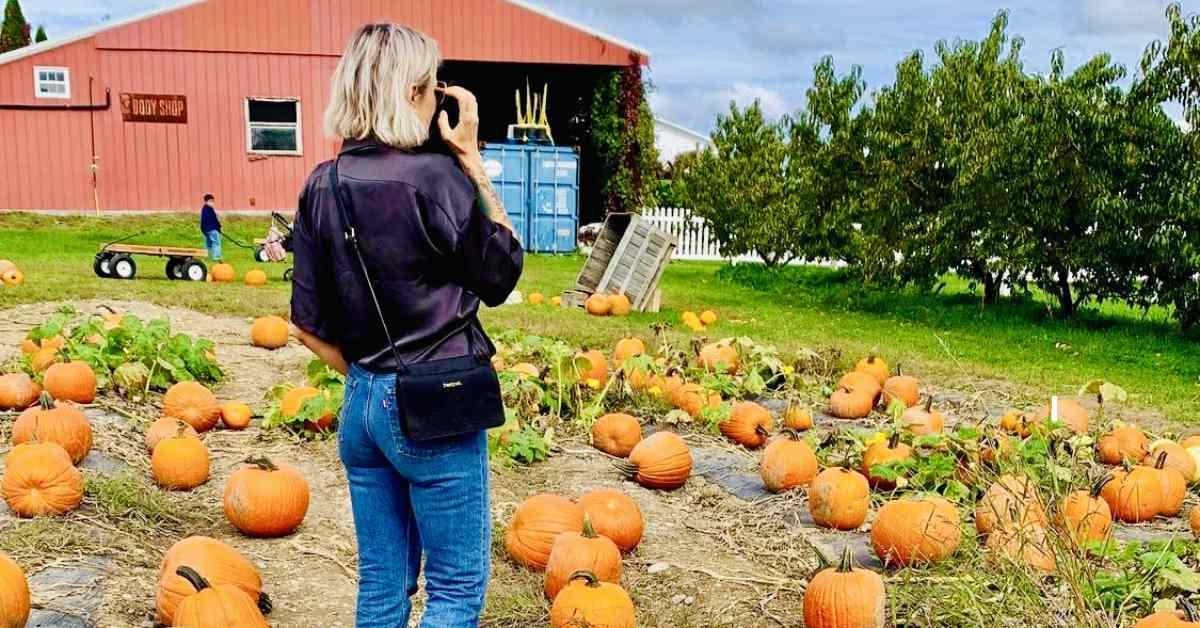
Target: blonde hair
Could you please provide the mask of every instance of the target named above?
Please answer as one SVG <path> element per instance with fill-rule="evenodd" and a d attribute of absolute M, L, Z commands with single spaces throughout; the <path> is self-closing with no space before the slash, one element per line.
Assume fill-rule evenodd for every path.
<path fill-rule="evenodd" d="M 353 36 L 332 77 L 330 102 L 324 117 L 326 135 L 343 139 L 365 139 L 372 136 L 386 144 L 403 149 L 419 146 L 428 140 L 429 130 L 409 101 L 410 87 L 417 86 L 432 90 L 442 58 L 438 44 L 426 35 L 403 26 L 390 23 L 375 23 L 363 26 Z"/>

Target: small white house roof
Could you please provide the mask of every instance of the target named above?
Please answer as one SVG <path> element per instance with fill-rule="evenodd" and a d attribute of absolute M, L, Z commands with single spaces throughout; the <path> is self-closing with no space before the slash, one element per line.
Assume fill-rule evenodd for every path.
<path fill-rule="evenodd" d="M 710 136 L 681 125 L 656 116 L 655 119 L 656 124 L 667 128 L 679 134 L 688 136 L 696 142 L 706 145 L 710 145 L 711 141 Z"/>

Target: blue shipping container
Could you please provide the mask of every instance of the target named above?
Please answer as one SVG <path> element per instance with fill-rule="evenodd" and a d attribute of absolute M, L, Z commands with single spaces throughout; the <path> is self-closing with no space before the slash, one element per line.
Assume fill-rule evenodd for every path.
<path fill-rule="evenodd" d="M 511 219 L 527 250 L 542 253 L 571 253 L 575 251 L 578 225 L 579 183 L 579 158 L 575 151 L 569 148 L 535 145 L 505 144 L 489 144 L 483 151 L 485 169 L 501 197 Z"/>

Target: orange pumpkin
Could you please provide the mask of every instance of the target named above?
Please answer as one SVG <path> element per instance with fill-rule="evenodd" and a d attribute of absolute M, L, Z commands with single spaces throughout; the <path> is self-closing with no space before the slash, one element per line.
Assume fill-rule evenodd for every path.
<path fill-rule="evenodd" d="M 181 428 L 183 436 L 199 439 L 199 435 L 191 426 L 176 418 L 163 416 L 153 423 L 144 433 L 144 440 L 148 451 L 152 453 L 154 449 L 162 440 L 179 435 Z"/>
<path fill-rule="evenodd" d="M 280 415 L 285 418 L 293 417 L 299 414 L 308 400 L 319 396 L 323 394 L 320 389 L 309 386 L 293 387 L 285 393 L 280 403 Z M 319 432 L 329 429 L 333 422 L 335 417 L 332 409 L 327 408 L 316 421 L 305 421 L 305 428 L 310 431 Z"/>
<path fill-rule="evenodd" d="M 31 609 L 31 599 L 27 579 L 21 568 L 4 553 L 0 551 L 0 628 L 25 628 Z"/>
<path fill-rule="evenodd" d="M 738 351 L 728 343 L 712 343 L 702 347 L 699 353 L 698 360 L 700 367 L 707 371 L 726 373 L 732 374 L 738 372 L 740 365 Z"/>
<path fill-rule="evenodd" d="M 824 568 L 812 578 L 805 591 L 803 600 L 804 626 L 808 628 L 883 628 L 887 625 L 886 594 L 883 579 L 874 572 L 854 566 L 850 546 L 845 546 L 839 566 Z"/>
<path fill-rule="evenodd" d="M 799 431 L 805 431 L 813 428 L 814 423 L 811 409 L 805 406 L 794 404 L 789 404 L 785 410 L 783 418 L 784 427 Z"/>
<path fill-rule="evenodd" d="M 836 417 L 846 419 L 856 419 L 868 416 L 875 405 L 873 394 L 865 392 L 857 392 L 861 389 L 856 389 L 845 386 L 840 386 L 832 394 L 829 401 L 830 413 Z"/>
<path fill-rule="evenodd" d="M 733 406 L 729 418 L 719 424 L 720 431 L 727 437 L 739 444 L 752 449 L 761 447 L 767 442 L 773 422 L 770 413 L 762 406 L 756 402 L 746 401 Z"/>
<path fill-rule="evenodd" d="M 1049 418 L 1052 425 L 1064 425 L 1077 434 L 1087 433 L 1089 425 L 1089 413 L 1077 400 L 1065 397 L 1056 397 L 1038 411 L 1032 418 L 1039 423 L 1044 419 Z M 1055 404 L 1057 400 L 1057 416 L 1054 412 Z"/>
<path fill-rule="evenodd" d="M 192 426 L 198 432 L 204 432 L 214 428 L 220 418 L 220 406 L 216 398 L 208 388 L 196 381 L 183 381 L 170 386 L 163 399 L 163 415 L 180 419 Z"/>
<path fill-rule="evenodd" d="M 951 555 L 956 550 L 962 539 L 959 511 L 951 503 L 941 498 L 923 499 L 902 499 L 891 501 L 880 508 L 872 525 L 871 542 L 874 551 L 886 565 L 905 566 L 918 563 L 930 563 L 939 561 Z"/>
<path fill-rule="evenodd" d="M 1200 614 L 1184 597 L 1180 597 L 1177 601 L 1183 610 L 1173 611 L 1169 610 L 1159 611 L 1143 618 L 1133 625 L 1133 628 L 1184 628 L 1200 626 Z"/>
<path fill-rule="evenodd" d="M 58 444 L 66 450 L 74 464 L 78 464 L 84 460 L 92 447 L 93 441 L 92 429 L 88 420 L 83 413 L 72 405 L 52 402 L 48 394 L 42 393 L 40 405 L 26 410 L 19 415 L 12 428 L 12 442 L 16 445 L 32 442 L 49 442 Z"/>
<path fill-rule="evenodd" d="M 1194 506 L 1190 509 L 1188 518 L 1189 526 L 1194 538 L 1200 539 L 1200 506 Z"/>
<path fill-rule="evenodd" d="M 900 441 L 900 433 L 895 431 L 888 440 L 874 443 L 864 452 L 861 470 L 872 487 L 883 490 L 893 490 L 896 486 L 896 482 L 871 473 L 875 465 L 883 465 L 895 461 L 902 461 L 912 457 L 912 447 Z"/>
<path fill-rule="evenodd" d="M 21 517 L 57 516 L 75 509 L 82 501 L 84 486 L 83 475 L 74 466 L 66 450 L 56 443 L 46 442 L 42 443 L 16 445 L 5 458 L 5 468 L 3 477 L 0 481 L 0 493 L 11 511 Z"/>
<path fill-rule="evenodd" d="M 941 433 L 944 427 L 944 416 L 938 411 L 932 408 L 932 396 L 930 396 L 923 407 L 914 406 L 907 409 L 901 417 L 901 423 L 914 434 L 920 436 Z"/>
<path fill-rule="evenodd" d="M 1098 456 L 1101 462 L 1112 465 L 1121 464 L 1125 461 L 1136 462 L 1143 460 L 1147 454 L 1148 439 L 1142 430 L 1133 426 L 1126 426 L 1117 428 L 1101 436 L 1098 442 Z"/>
<path fill-rule="evenodd" d="M 161 487 L 173 490 L 190 490 L 205 483 L 209 478 L 210 457 L 207 448 L 199 439 L 188 436 L 185 429 L 179 429 L 176 435 L 162 440 L 155 446 L 151 458 L 152 473 L 155 480 Z"/>
<path fill-rule="evenodd" d="M 27 375 L 23 373 L 12 373 L 0 375 L 0 410 L 24 410 L 38 401 L 38 396 L 34 381 Z"/>
<path fill-rule="evenodd" d="M 526 298 L 526 302 L 531 305 L 540 305 L 544 303 L 545 298 L 543 293 L 534 291 L 528 294 Z"/>
<path fill-rule="evenodd" d="M 898 366 L 896 375 L 884 380 L 882 392 L 882 400 L 885 405 L 889 405 L 895 400 L 899 401 L 907 407 L 911 407 L 919 404 L 919 383 L 917 379 L 903 374 Z"/>
<path fill-rule="evenodd" d="M 613 355 L 613 363 L 617 368 L 621 368 L 627 359 L 644 354 L 646 351 L 645 343 L 639 338 L 630 337 L 621 339 L 616 345 Z"/>
<path fill-rule="evenodd" d="M 632 552 L 640 542 L 644 529 L 644 520 L 638 504 L 627 495 L 619 491 L 608 489 L 597 489 L 584 494 L 579 500 L 579 504 L 597 533 L 612 540 L 623 553 Z"/>
<path fill-rule="evenodd" d="M 714 393 L 710 393 L 698 384 L 690 383 L 681 385 L 674 391 L 672 399 L 675 406 L 685 412 L 693 418 L 698 418 L 703 410 L 707 407 L 717 407 L 720 403 L 720 397 Z"/>
<path fill-rule="evenodd" d="M 808 494 L 810 510 L 814 521 L 817 525 L 841 530 L 852 530 L 858 528 L 865 522 L 870 507 L 870 491 L 866 477 L 856 471 L 841 467 L 834 467 L 824 470 L 814 478 L 810 484 Z"/>
<path fill-rule="evenodd" d="M 662 431 L 643 439 L 630 453 L 628 460 L 614 463 L 627 477 L 648 488 L 670 490 L 683 486 L 690 475 L 693 463 L 690 449 L 680 436 L 672 432 Z"/>
<path fill-rule="evenodd" d="M 268 279 L 266 274 L 263 270 L 255 268 L 247 272 L 244 277 L 244 283 L 248 286 L 262 286 L 267 284 Z"/>
<path fill-rule="evenodd" d="M 254 600 L 241 589 L 234 585 L 223 584 L 213 587 L 193 569 L 181 565 L 176 571 L 177 575 L 186 579 L 196 592 L 184 598 L 179 604 L 175 612 L 173 626 L 180 628 L 215 628 L 219 626 L 226 626 L 232 628 L 268 628 L 268 624 Z"/>
<path fill-rule="evenodd" d="M 1160 476 L 1161 471 L 1152 467 L 1138 466 L 1131 470 L 1116 469 L 1110 473 L 1110 480 L 1101 488 L 1100 496 L 1107 502 L 1114 517 L 1127 523 L 1136 523 L 1150 520 L 1162 512 L 1165 496 L 1163 492 L 1163 480 Z"/>
<path fill-rule="evenodd" d="M 1159 450 L 1157 459 L 1153 468 L 1158 471 L 1162 488 L 1163 500 L 1159 514 L 1168 517 L 1173 517 L 1179 514 L 1187 493 L 1187 482 L 1181 474 L 1175 469 L 1166 467 L 1168 452 L 1164 450 Z"/>
<path fill-rule="evenodd" d="M 580 369 L 580 376 L 581 380 L 585 381 L 589 379 L 593 379 L 603 383 L 607 381 L 609 377 L 608 364 L 604 355 L 601 351 L 593 349 L 581 352 L 576 355 L 576 359 L 582 358 L 586 365 Z"/>
<path fill-rule="evenodd" d="M 595 316 L 608 316 L 612 310 L 612 305 L 611 301 L 607 295 L 596 293 L 588 297 L 585 302 L 585 308 L 588 314 Z"/>
<path fill-rule="evenodd" d="M 1046 528 L 1040 523 L 1026 526 L 999 529 L 988 537 L 986 546 L 993 557 L 1044 575 L 1055 573 L 1057 567 L 1056 560 Z"/>
<path fill-rule="evenodd" d="M 880 357 L 874 355 L 870 355 L 860 360 L 855 366 L 854 371 L 867 374 L 874 378 L 880 386 L 883 386 L 889 377 L 889 368 L 886 362 Z"/>
<path fill-rule="evenodd" d="M 763 452 L 760 473 L 766 490 L 775 493 L 787 491 L 800 486 L 807 486 L 816 477 L 818 465 L 816 457 L 810 446 L 794 430 L 787 430 L 782 437 L 771 442 Z"/>
<path fill-rule="evenodd" d="M 571 575 L 580 570 L 590 571 L 601 581 L 619 584 L 622 570 L 621 552 L 611 539 L 596 534 L 587 515 L 585 513 L 582 532 L 567 531 L 558 535 L 553 544 L 546 567 L 544 582 L 544 592 L 547 599 L 553 600 L 566 585 Z"/>
<path fill-rule="evenodd" d="M 250 561 L 234 548 L 218 540 L 202 536 L 193 536 L 178 541 L 166 552 L 160 569 L 156 597 L 156 616 L 158 622 L 173 626 L 177 610 L 184 599 L 195 594 L 195 587 L 186 579 L 177 573 L 179 567 L 186 565 L 199 574 L 213 587 L 229 585 L 239 589 L 256 602 L 263 603 L 262 581 L 258 571 Z"/>
<path fill-rule="evenodd" d="M 1194 447 L 1200 447 L 1200 435 L 1194 435 L 1184 439 L 1180 442 L 1181 446 L 1187 449 Z"/>
<path fill-rule="evenodd" d="M 631 303 L 629 298 L 623 294 L 614 294 L 609 297 L 610 311 L 610 315 L 618 317 L 627 316 L 631 310 Z"/>
<path fill-rule="evenodd" d="M 880 383 L 876 378 L 869 374 L 857 371 L 851 371 L 838 380 L 836 387 L 846 387 L 858 393 L 870 397 L 873 406 L 878 400 L 882 391 L 882 387 Z"/>
<path fill-rule="evenodd" d="M 1015 529 L 1044 524 L 1046 520 L 1045 511 L 1035 483 L 1028 476 L 1006 474 L 997 479 L 988 489 L 976 505 L 974 516 L 976 529 L 981 534 L 988 534 L 1001 529 Z"/>
<path fill-rule="evenodd" d="M 1089 490 L 1077 490 L 1066 496 L 1061 503 L 1056 521 L 1060 527 L 1065 528 L 1070 538 L 1080 545 L 1102 541 L 1109 535 L 1113 521 L 1112 512 L 1107 502 L 1100 498 L 1100 494 L 1108 478 L 1102 478 Z"/>
<path fill-rule="evenodd" d="M 276 349 L 284 347 L 288 344 L 289 336 L 289 325 L 287 321 L 277 316 L 258 317 L 253 322 L 250 333 L 252 346 L 270 349 Z"/>
<path fill-rule="evenodd" d="M 606 628 L 636 628 L 636 612 L 630 597 L 619 585 L 600 581 L 595 574 L 585 571 L 580 571 L 569 575 L 570 582 L 555 598 L 550 611 L 550 628 L 578 628 L 583 627 Z"/>
<path fill-rule="evenodd" d="M 527 362 L 521 362 L 512 366 L 509 370 L 516 373 L 519 380 L 534 379 L 538 379 L 540 376 L 540 370 L 534 365 Z"/>
<path fill-rule="evenodd" d="M 1164 460 L 1163 468 L 1176 470 L 1185 480 L 1185 482 L 1189 482 L 1195 477 L 1197 468 L 1195 460 L 1187 450 L 1179 444 L 1171 441 L 1161 440 L 1150 445 L 1150 449 L 1142 463 L 1153 467 L 1161 456 Z"/>
<path fill-rule="evenodd" d="M 248 405 L 242 402 L 236 401 L 224 403 L 221 407 L 221 420 L 226 428 L 234 430 L 243 430 L 251 424 L 252 412 Z"/>
<path fill-rule="evenodd" d="M 509 557 L 525 567 L 538 571 L 546 568 L 554 542 L 562 532 L 583 532 L 583 508 L 561 496 L 545 493 L 528 498 L 518 506 L 506 531 L 505 546 Z"/>
<path fill-rule="evenodd" d="M 213 282 L 232 282 L 235 278 L 235 270 L 231 264 L 225 263 L 218 263 L 213 265 L 210 271 L 211 277 Z"/>
<path fill-rule="evenodd" d="M 36 373 L 43 373 L 51 366 L 60 361 L 59 353 L 59 349 L 48 347 L 43 347 L 33 354 L 30 360 L 30 368 Z"/>
<path fill-rule="evenodd" d="M 225 516 L 232 525 L 245 534 L 256 537 L 277 537 L 289 534 L 303 522 L 308 509 L 310 496 L 308 483 L 296 468 L 287 464 L 277 465 L 264 457 L 247 459 L 247 465 L 233 474 L 226 485 L 223 501 Z"/>
<path fill-rule="evenodd" d="M 718 322 L 718 316 L 716 312 L 711 310 L 704 310 L 699 316 L 700 322 L 706 326 L 711 326 Z"/>
<path fill-rule="evenodd" d="M 601 416 L 593 426 L 591 432 L 593 445 L 598 449 L 614 456 L 621 457 L 627 456 L 642 438 L 641 426 L 637 419 L 628 414 L 614 413 Z"/>

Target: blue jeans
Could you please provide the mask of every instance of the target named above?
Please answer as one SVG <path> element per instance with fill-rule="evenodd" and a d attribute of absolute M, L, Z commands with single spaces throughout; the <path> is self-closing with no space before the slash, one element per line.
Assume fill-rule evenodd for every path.
<path fill-rule="evenodd" d="M 403 435 L 395 405 L 395 375 L 371 372 L 354 364 L 347 378 L 345 398 L 338 428 L 339 453 L 348 477 L 359 552 L 359 582 L 356 628 L 407 628 L 412 596 L 416 590 L 424 552 L 427 601 L 421 625 L 426 628 L 472 628 L 478 626 L 490 573 L 491 529 L 487 438 L 484 432 L 423 443 L 409 442 Z"/>
<path fill-rule="evenodd" d="M 207 249 L 209 259 L 215 261 L 221 260 L 222 251 L 221 248 L 221 231 L 213 230 L 204 233 L 205 241 L 205 245 Z"/>

